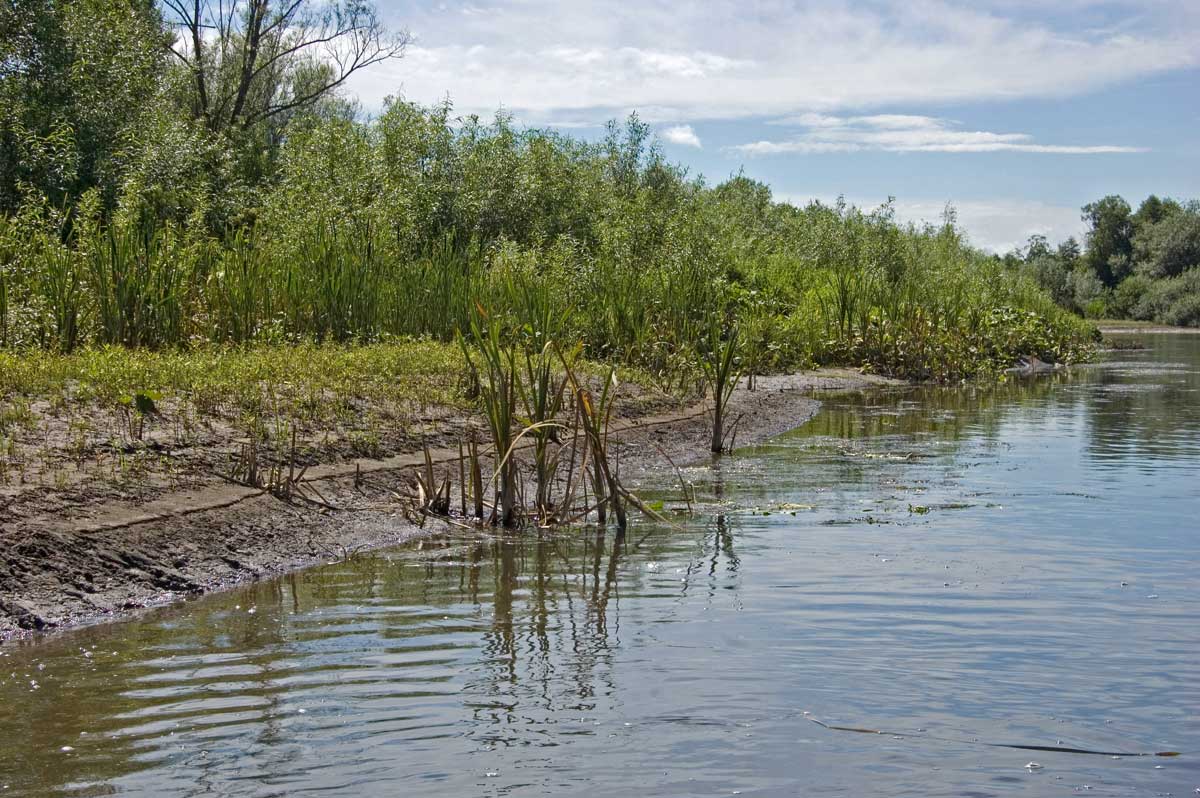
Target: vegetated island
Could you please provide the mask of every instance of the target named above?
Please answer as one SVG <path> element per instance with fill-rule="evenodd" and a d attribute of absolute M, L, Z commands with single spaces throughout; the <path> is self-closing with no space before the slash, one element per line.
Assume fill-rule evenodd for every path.
<path fill-rule="evenodd" d="M 0 633 L 55 627 L 399 539 L 433 515 L 485 525 L 600 520 L 624 525 L 627 511 L 648 512 L 617 478 L 644 463 L 693 458 L 799 424 L 813 410 L 813 387 L 858 387 L 881 378 L 941 382 L 992 377 L 1024 359 L 1066 364 L 1089 357 L 1096 327 L 1053 300 L 1028 258 L 1001 259 L 970 247 L 949 211 L 939 225 L 900 224 L 890 203 L 868 212 L 842 202 L 801 207 L 773 201 L 768 187 L 739 174 L 714 186 L 665 159 L 648 127 L 634 115 L 595 142 L 517 125 L 503 114 L 488 122 L 393 98 L 371 119 L 337 94 L 340 66 L 278 39 L 289 25 L 250 17 L 238 24 L 258 27 L 252 53 L 240 28 L 219 48 L 203 37 L 172 53 L 173 25 L 154 4 L 33 4 L 14 9 L 0 117 Z M 399 54 L 404 41 L 387 38 L 368 4 L 357 4 L 353 31 L 325 31 L 365 48 L 360 64 Z M 243 64 L 269 58 L 270 69 L 219 68 L 240 52 Z"/>

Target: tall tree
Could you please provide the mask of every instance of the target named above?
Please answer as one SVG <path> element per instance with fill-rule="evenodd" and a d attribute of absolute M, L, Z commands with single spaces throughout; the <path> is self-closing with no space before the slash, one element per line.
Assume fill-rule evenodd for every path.
<path fill-rule="evenodd" d="M 1037 259 L 1051 254 L 1051 249 L 1047 237 L 1042 234 L 1034 234 L 1029 237 L 1025 250 L 1024 257 L 1026 262 L 1030 262 Z"/>
<path fill-rule="evenodd" d="M 1081 254 L 1081 249 L 1078 242 L 1074 236 L 1070 236 L 1059 244 L 1056 251 L 1056 255 L 1064 264 L 1073 269 Z"/>
<path fill-rule="evenodd" d="M 59 208 L 89 188 L 98 187 L 110 200 L 118 187 L 124 150 L 128 150 L 141 116 L 159 90 L 165 38 L 160 16 L 150 0 L 0 0 L 0 212 L 11 211 L 27 196 L 37 194 Z"/>
<path fill-rule="evenodd" d="M 1090 271 L 1107 286 L 1114 286 L 1132 271 L 1132 248 L 1133 225 L 1130 205 L 1120 196 L 1110 195 L 1082 207 L 1082 220 L 1089 224 L 1084 261 Z"/>
<path fill-rule="evenodd" d="M 245 130 L 257 124 L 310 107 L 344 84 L 354 73 L 385 60 L 401 57 L 410 38 L 406 32 L 388 33 L 370 0 L 161 0 L 168 21 L 179 33 L 170 50 L 189 75 L 192 114 L 214 132 Z"/>
<path fill-rule="evenodd" d="M 1184 209 L 1179 203 L 1171 199 L 1162 199 L 1152 194 L 1143 201 L 1132 218 L 1135 234 L 1143 229 L 1156 224 Z"/>
<path fill-rule="evenodd" d="M 1146 224 L 1138 229 L 1134 244 L 1135 257 L 1139 271 L 1153 278 L 1174 277 L 1200 265 L 1200 203 L 1192 203 L 1187 207 L 1173 202 L 1174 207 L 1170 212 L 1164 213 L 1156 223 Z"/>

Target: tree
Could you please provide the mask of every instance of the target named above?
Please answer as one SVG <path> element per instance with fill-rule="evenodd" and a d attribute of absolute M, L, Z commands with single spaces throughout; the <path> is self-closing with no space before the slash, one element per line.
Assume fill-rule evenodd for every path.
<path fill-rule="evenodd" d="M 1041 234 L 1033 234 L 1028 240 L 1024 256 L 1025 262 L 1031 262 L 1037 259 L 1051 254 L 1050 246 L 1047 237 Z"/>
<path fill-rule="evenodd" d="M 1135 238 L 1135 251 L 1139 271 L 1153 278 L 1174 277 L 1194 267 L 1200 266 L 1200 208 L 1185 209 L 1179 205 L 1179 210 L 1164 216 L 1157 222 L 1141 228 Z"/>
<path fill-rule="evenodd" d="M 1087 235 L 1087 250 L 1083 259 L 1088 270 L 1108 286 L 1113 286 L 1132 271 L 1132 247 L 1133 225 L 1130 205 L 1121 196 L 1109 195 L 1098 201 L 1084 206 L 1082 210 L 1082 220 L 1089 224 Z"/>
<path fill-rule="evenodd" d="M 165 36 L 162 21 L 151 0 L 0 0 L 0 212 L 11 211 L 28 196 L 39 197 L 58 207 L 71 203 L 89 188 L 98 188 L 110 204 L 119 186 L 124 154 L 136 140 L 141 116 L 159 94 Z"/>
<path fill-rule="evenodd" d="M 1028 260 L 1022 266 L 1022 271 L 1029 276 L 1050 295 L 1057 304 L 1063 307 L 1071 308 L 1074 303 L 1074 287 L 1071 270 L 1060 258 L 1047 252 Z"/>
<path fill-rule="evenodd" d="M 1069 268 L 1073 269 L 1081 254 L 1081 249 L 1078 242 L 1072 235 L 1058 245 L 1056 253 L 1058 258 Z"/>
<path fill-rule="evenodd" d="M 1182 210 L 1182 206 L 1176 201 L 1169 199 L 1162 199 L 1152 194 L 1143 201 L 1132 218 L 1135 233 L 1158 223 Z"/>
<path fill-rule="evenodd" d="M 167 20 L 179 33 L 169 50 L 189 74 L 191 113 L 215 133 L 245 130 L 257 124 L 313 106 L 347 81 L 356 72 L 389 59 L 401 57 L 409 40 L 407 32 L 388 34 L 370 0 L 162 0 Z"/>

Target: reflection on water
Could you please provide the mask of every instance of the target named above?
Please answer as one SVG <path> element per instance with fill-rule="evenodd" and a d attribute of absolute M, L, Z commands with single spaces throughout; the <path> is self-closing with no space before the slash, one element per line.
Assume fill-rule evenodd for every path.
<path fill-rule="evenodd" d="M 1165 335 L 1146 353 L 1124 353 L 1102 367 L 991 388 L 918 389 L 832 400 L 810 425 L 713 466 L 686 469 L 704 501 L 701 513 L 678 528 L 643 525 L 622 540 L 592 530 L 557 536 L 482 537 L 455 534 L 208 598 L 127 623 L 0 649 L 0 795 L 202 794 L 703 795 L 887 794 L 892 795 L 1184 795 L 1200 786 L 1200 578 L 1197 574 L 1200 451 L 1200 339 Z M 1177 759 L 1109 758 L 991 748 L 978 741 L 1189 753 Z M 824 720 L 897 732 L 875 736 L 827 731 L 804 713 Z M 671 484 L 643 486 L 672 504 Z"/>

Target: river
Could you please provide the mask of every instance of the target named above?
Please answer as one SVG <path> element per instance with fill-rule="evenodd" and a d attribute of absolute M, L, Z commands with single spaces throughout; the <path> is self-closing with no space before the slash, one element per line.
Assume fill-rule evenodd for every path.
<path fill-rule="evenodd" d="M 0 795 L 642 795 L 1183 796 L 1200 787 L 1200 335 L 1143 335 L 1149 350 L 1110 352 L 1095 366 L 988 387 L 906 388 L 829 398 L 815 420 L 790 433 L 683 472 L 696 486 L 696 511 L 673 526 L 640 522 L 623 541 L 592 529 L 544 536 L 453 533 L 146 613 L 139 618 L 0 647 Z M 673 473 L 639 489 L 672 509 L 682 504 Z M 1109 751 L 1104 755 L 1012 748 L 1009 744 Z M 1179 757 L 1111 756 L 1170 750 Z M 829 730 L 818 721 L 884 733 Z"/>

